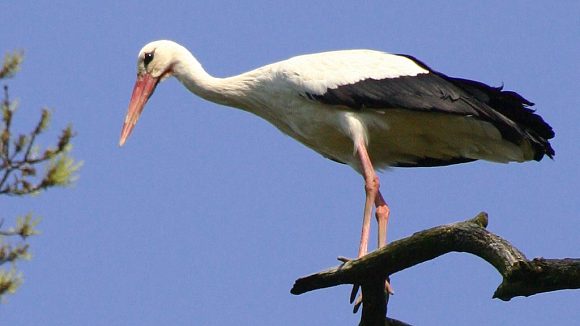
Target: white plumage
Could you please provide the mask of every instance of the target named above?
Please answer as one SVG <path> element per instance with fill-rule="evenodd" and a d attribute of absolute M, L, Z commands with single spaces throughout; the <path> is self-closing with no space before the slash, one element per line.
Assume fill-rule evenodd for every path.
<path fill-rule="evenodd" d="M 352 84 L 368 78 L 376 79 L 395 78 L 403 76 L 414 76 L 429 73 L 408 58 L 378 51 L 368 50 L 342 50 L 297 56 L 281 62 L 264 67 L 271 69 L 273 74 L 278 75 L 282 80 L 286 79 L 292 83 L 296 91 L 322 95 L 329 89 L 344 85 Z"/>

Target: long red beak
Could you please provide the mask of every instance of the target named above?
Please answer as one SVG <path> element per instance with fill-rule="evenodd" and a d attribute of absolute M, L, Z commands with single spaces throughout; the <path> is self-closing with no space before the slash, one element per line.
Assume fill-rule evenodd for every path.
<path fill-rule="evenodd" d="M 127 113 L 123 126 L 120 139 L 119 146 L 123 146 L 136 124 L 147 101 L 153 93 L 159 81 L 159 78 L 152 77 L 150 74 L 146 73 L 137 78 L 132 94 Z"/>

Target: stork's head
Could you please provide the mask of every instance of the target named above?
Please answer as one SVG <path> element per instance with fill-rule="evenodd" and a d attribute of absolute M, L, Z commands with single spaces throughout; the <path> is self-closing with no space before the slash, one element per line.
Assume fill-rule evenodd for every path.
<path fill-rule="evenodd" d="M 182 46 L 174 42 L 165 40 L 161 40 L 152 42 L 144 46 L 139 53 L 137 64 L 137 79 L 133 90 L 126 117 L 123 126 L 119 145 L 122 146 L 126 141 L 135 126 L 144 107 L 147 101 L 153 93 L 158 83 L 171 76 L 179 54 L 185 49 Z"/>

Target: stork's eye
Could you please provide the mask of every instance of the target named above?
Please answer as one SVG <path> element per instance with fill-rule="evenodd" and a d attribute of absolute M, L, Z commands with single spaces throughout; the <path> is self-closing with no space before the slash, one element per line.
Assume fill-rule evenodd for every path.
<path fill-rule="evenodd" d="M 146 66 L 152 61 L 154 57 L 154 53 L 152 52 L 147 52 L 149 53 L 145 53 L 144 58 L 144 65 Z"/>

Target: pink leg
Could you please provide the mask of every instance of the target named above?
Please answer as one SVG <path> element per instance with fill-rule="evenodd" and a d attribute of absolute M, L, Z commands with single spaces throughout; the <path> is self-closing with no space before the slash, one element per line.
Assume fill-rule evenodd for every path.
<path fill-rule="evenodd" d="M 377 196 L 379 188 L 379 180 L 375 172 L 373 167 L 365 145 L 360 143 L 357 147 L 357 152 L 361 165 L 361 169 L 365 182 L 365 187 L 366 197 L 363 218 L 363 222 L 361 234 L 361 239 L 357 259 L 367 254 L 372 210 L 375 203 L 379 198 Z M 380 200 L 384 201 L 381 195 Z"/>
<path fill-rule="evenodd" d="M 390 210 L 382 195 L 379 190 L 375 201 L 376 209 L 376 217 L 378 224 L 378 247 L 381 248 L 386 246 L 387 240 L 387 232 L 389 216 Z M 385 287 L 386 291 L 390 294 L 394 294 L 393 290 L 388 279 L 385 282 Z"/>
<path fill-rule="evenodd" d="M 378 247 L 381 248 L 385 246 L 387 242 L 387 232 L 389 217 L 390 210 L 381 193 L 379 189 L 377 196 L 375 200 L 376 210 L 376 218 L 378 225 Z"/>
<path fill-rule="evenodd" d="M 389 216 L 389 208 L 379 190 L 380 186 L 379 178 L 376 174 L 369 156 L 365 145 L 362 143 L 357 145 L 357 153 L 361 165 L 361 169 L 365 182 L 365 190 L 366 196 L 360 244 L 357 259 L 367 254 L 368 250 L 368 244 L 370 232 L 370 223 L 373 206 L 376 206 L 376 217 L 378 224 L 378 246 L 380 248 L 386 245 L 388 220 Z M 359 285 L 354 285 L 351 295 L 351 303 L 354 301 Z M 362 297 L 360 295 L 355 302 L 355 311 L 362 301 Z M 388 280 L 385 285 L 388 292 L 392 294 L 393 292 Z"/>
<path fill-rule="evenodd" d="M 368 251 L 368 244 L 370 229 L 370 217 L 372 212 L 373 204 L 376 206 L 376 218 L 378 225 L 378 247 L 380 248 L 386 246 L 387 234 L 387 229 L 390 210 L 379 189 L 380 185 L 379 179 L 376 174 L 364 143 L 357 146 L 357 153 L 361 164 L 361 168 L 365 182 L 365 187 L 366 197 L 363 218 L 363 225 L 361 233 L 361 239 L 359 247 L 358 258 L 364 256 Z"/>

